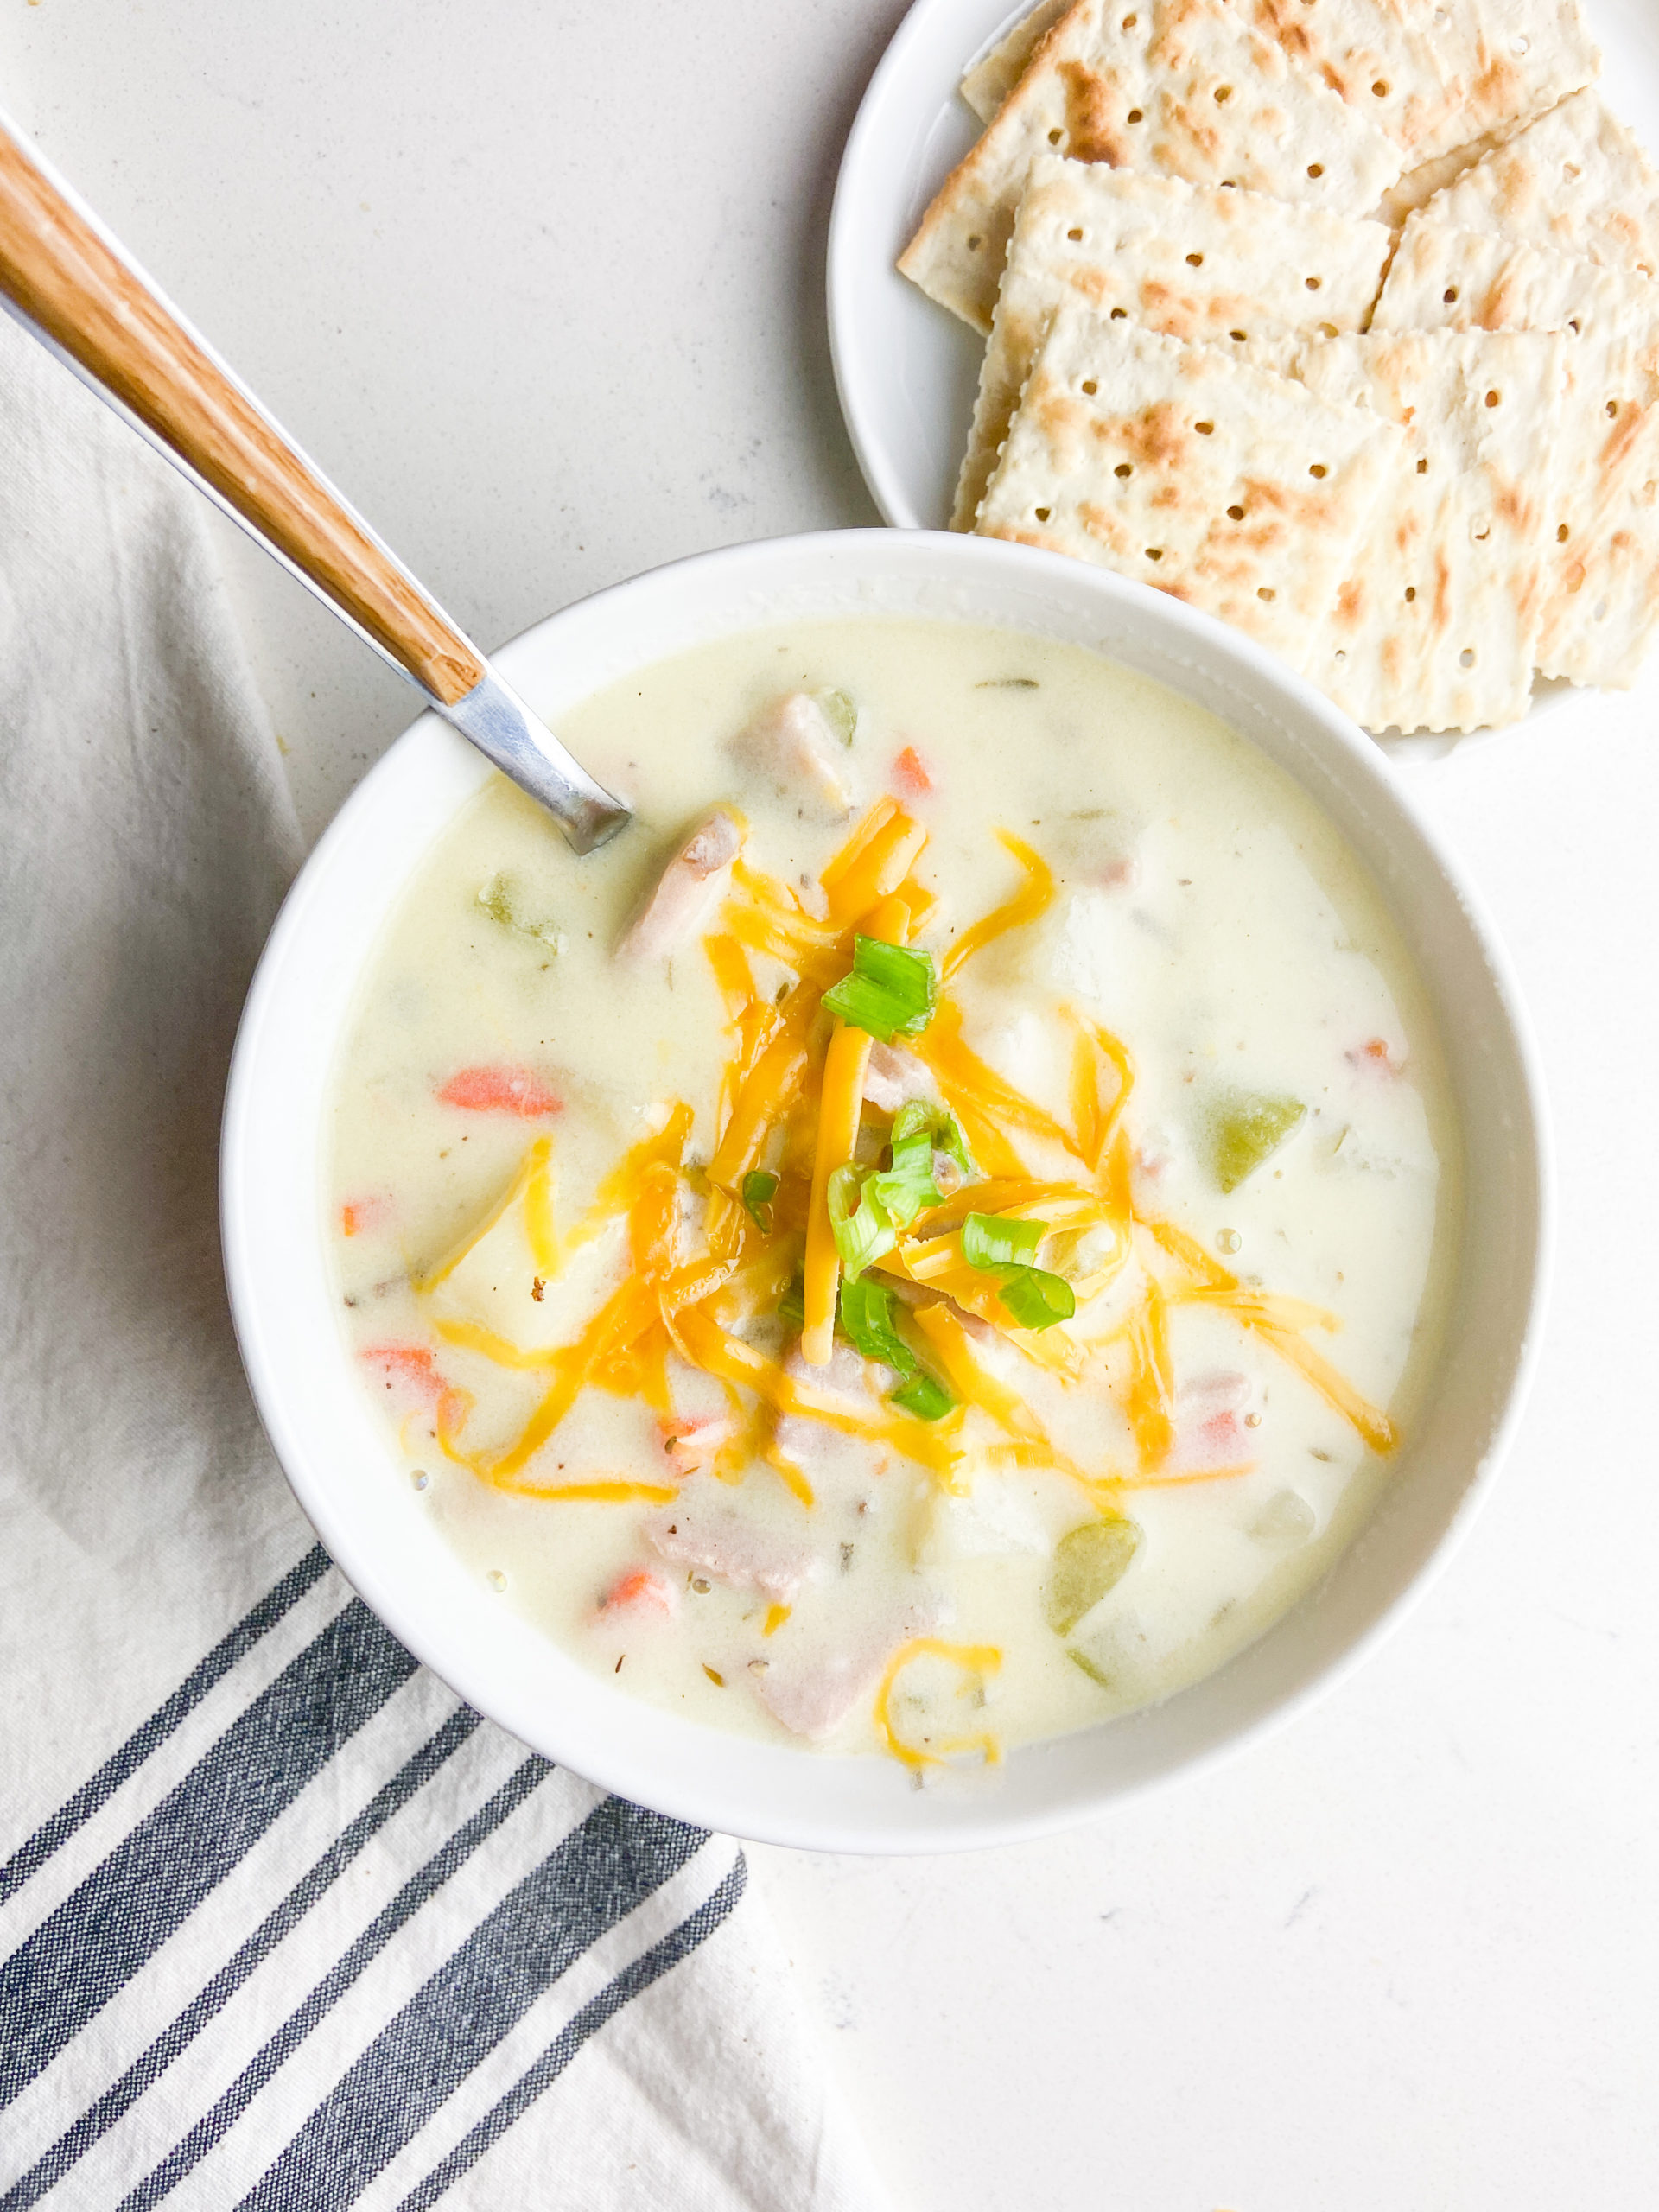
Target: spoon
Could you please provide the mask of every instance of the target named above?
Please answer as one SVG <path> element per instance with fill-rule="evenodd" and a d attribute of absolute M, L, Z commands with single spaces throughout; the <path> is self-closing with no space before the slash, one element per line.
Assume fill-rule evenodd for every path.
<path fill-rule="evenodd" d="M 629 810 L 586 773 L 474 645 L 72 193 L 0 115 L 0 305 L 330 607 L 501 771 L 550 810 L 577 854 L 590 852 L 627 824 Z"/>

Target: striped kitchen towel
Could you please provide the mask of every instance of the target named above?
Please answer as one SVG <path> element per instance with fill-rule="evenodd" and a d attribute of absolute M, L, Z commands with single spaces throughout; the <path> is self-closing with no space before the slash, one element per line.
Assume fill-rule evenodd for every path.
<path fill-rule="evenodd" d="M 218 1266 L 213 1160 L 223 1078 L 241 995 L 298 850 L 291 810 L 191 494 L 21 334 L 0 322 L 0 2212 L 40 2204 L 79 2212 L 447 2207 L 582 2212 L 865 2212 L 881 2198 L 797 2023 L 787 1973 L 731 1842 L 630 1806 L 529 1753 L 423 1669 L 354 1596 L 310 1536 L 260 1435 L 234 1351 Z"/>

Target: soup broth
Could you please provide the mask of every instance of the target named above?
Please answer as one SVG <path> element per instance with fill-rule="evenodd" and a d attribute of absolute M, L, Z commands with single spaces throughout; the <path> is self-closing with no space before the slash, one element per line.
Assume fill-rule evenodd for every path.
<path fill-rule="evenodd" d="M 1458 1135 L 1426 1000 L 1377 890 L 1306 792 L 1209 713 L 1082 648 L 965 626 L 868 620 L 756 632 L 630 677 L 563 720 L 562 735 L 639 816 L 613 846 L 578 861 L 537 808 L 504 781 L 489 784 L 424 858 L 372 963 L 337 1075 L 328 1204 L 334 1267 L 350 1353 L 386 1417 L 390 1461 L 473 1571 L 586 1664 L 690 1719 L 805 1747 L 895 1756 L 918 1771 L 1108 1719 L 1166 1696 L 1227 1662 L 1311 1587 L 1370 1510 L 1426 1387 L 1456 1250 Z"/>

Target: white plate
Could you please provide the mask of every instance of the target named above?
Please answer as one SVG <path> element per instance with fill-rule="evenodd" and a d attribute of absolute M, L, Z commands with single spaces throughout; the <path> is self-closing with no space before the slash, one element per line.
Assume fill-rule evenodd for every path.
<path fill-rule="evenodd" d="M 885 520 L 899 528 L 945 528 L 969 425 L 983 340 L 898 274 L 893 264 L 939 185 L 982 128 L 957 91 L 963 69 L 1027 10 L 1002 0 L 917 0 L 882 59 L 861 106 L 843 156 L 831 220 L 828 258 L 829 326 L 838 391 L 849 431 L 868 486 Z M 1659 160 L 1659 8 L 1655 0 L 1588 0 L 1591 21 L 1606 56 L 1602 85 L 1606 98 Z"/>

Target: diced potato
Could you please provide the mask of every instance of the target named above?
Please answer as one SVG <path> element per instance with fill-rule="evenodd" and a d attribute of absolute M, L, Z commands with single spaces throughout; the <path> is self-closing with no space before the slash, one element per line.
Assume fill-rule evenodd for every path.
<path fill-rule="evenodd" d="M 1071 1530 L 1058 1544 L 1045 1604 L 1046 1617 L 1057 1635 L 1066 1636 L 1127 1573 L 1139 1546 L 1141 1534 L 1135 1523 L 1121 1516 L 1088 1522 Z"/>

